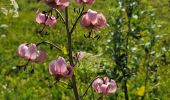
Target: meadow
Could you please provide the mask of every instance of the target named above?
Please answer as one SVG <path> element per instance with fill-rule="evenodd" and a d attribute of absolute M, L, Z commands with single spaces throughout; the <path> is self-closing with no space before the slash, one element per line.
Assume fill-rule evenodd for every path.
<path fill-rule="evenodd" d="M 170 2 L 167 0 L 95 0 L 94 4 L 85 6 L 85 11 L 92 9 L 102 13 L 106 17 L 107 25 L 103 28 L 99 30 L 93 31 L 88 38 L 89 32 L 78 22 L 74 32 L 72 34 L 72 54 L 81 51 L 84 53 L 84 58 L 80 61 L 78 61 L 78 65 L 74 67 L 74 74 L 76 78 L 78 93 L 82 96 L 93 79 L 97 76 L 107 76 L 116 81 L 117 89 L 115 93 L 110 93 L 106 95 L 101 95 L 100 93 L 96 93 L 94 89 L 90 87 L 83 99 L 86 100 L 151 100 L 169 100 L 170 98 L 170 53 L 170 18 L 169 14 L 170 10 Z M 53 76 L 49 74 L 49 63 L 59 56 L 63 56 L 67 60 L 69 60 L 68 54 L 69 54 L 65 27 L 60 16 L 57 20 L 56 26 L 52 28 L 47 27 L 40 33 L 43 28 L 43 26 L 36 23 L 35 19 L 37 10 L 40 9 L 45 12 L 49 7 L 42 1 L 38 2 L 35 0 L 0 0 L 0 77 L 0 100 L 75 100 L 75 98 L 71 79 L 61 79 L 58 83 Z M 18 55 L 18 46 L 23 43 L 39 43 L 43 41 L 51 42 L 59 47 L 61 51 L 57 50 L 48 44 L 40 45 L 37 49 L 43 49 L 47 54 L 47 59 L 42 63 L 37 63 L 33 62 L 28 64 L 25 70 L 23 68 L 19 69 L 17 67 L 23 65 L 28 62 Z M 68 11 L 69 17 L 69 26 L 72 26 L 81 9 L 81 6 L 73 0 L 69 0 L 70 4 Z M 64 10 L 61 10 L 61 14 L 64 15 Z M 128 99 L 126 96 L 127 93 Z"/>

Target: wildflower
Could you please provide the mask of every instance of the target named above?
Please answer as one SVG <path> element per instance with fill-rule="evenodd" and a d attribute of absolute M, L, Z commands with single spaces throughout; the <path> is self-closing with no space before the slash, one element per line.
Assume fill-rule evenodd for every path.
<path fill-rule="evenodd" d="M 55 78 L 60 78 L 61 77 L 68 78 L 72 76 L 73 74 L 73 70 L 71 66 L 66 64 L 65 59 L 62 57 L 58 57 L 58 59 L 51 62 L 50 62 L 49 66 L 49 70 L 50 74 L 55 76 Z"/>
<path fill-rule="evenodd" d="M 43 13 L 39 12 L 38 11 L 36 18 L 36 22 L 39 24 L 43 24 L 50 27 L 54 27 L 56 24 L 56 18 L 53 16 L 49 16 Z"/>
<path fill-rule="evenodd" d="M 80 61 L 81 60 L 84 58 L 84 54 L 81 50 L 80 52 L 75 53 L 74 57 L 75 59 Z"/>
<path fill-rule="evenodd" d="M 67 0 L 44 0 L 45 3 L 51 7 L 54 8 L 62 9 L 69 6 L 69 1 Z"/>
<path fill-rule="evenodd" d="M 87 28 L 97 29 L 95 30 L 100 29 L 106 25 L 106 23 L 107 23 L 105 18 L 103 14 L 101 13 L 97 13 L 97 12 L 90 9 L 89 9 L 86 14 L 83 15 L 81 21 L 81 25 Z"/>
<path fill-rule="evenodd" d="M 37 62 L 43 62 L 46 58 L 46 53 L 44 51 L 38 50 L 37 51 L 36 44 L 30 43 L 32 44 L 24 44 L 26 43 L 22 44 L 18 47 L 18 52 L 19 56 L 27 60 L 29 60 Z"/>
<path fill-rule="evenodd" d="M 115 93 L 117 89 L 116 82 L 114 80 L 107 78 L 109 77 L 103 77 L 105 78 L 100 79 L 102 78 L 98 78 L 95 80 L 94 81 L 92 84 L 92 86 L 95 90 L 97 93 L 101 93 L 107 95 L 109 93 Z"/>
<path fill-rule="evenodd" d="M 93 4 L 95 0 L 76 0 L 77 3 L 81 3 L 88 4 Z"/>

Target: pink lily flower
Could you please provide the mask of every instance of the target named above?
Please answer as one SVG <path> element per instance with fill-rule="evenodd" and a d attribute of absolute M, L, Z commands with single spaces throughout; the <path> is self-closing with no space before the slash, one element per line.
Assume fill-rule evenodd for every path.
<path fill-rule="evenodd" d="M 67 0 L 44 0 L 45 3 L 51 7 L 54 8 L 62 9 L 68 7 L 69 5 L 69 1 Z"/>
<path fill-rule="evenodd" d="M 43 62 L 46 58 L 46 53 L 42 51 L 36 49 L 36 44 L 30 43 L 32 44 L 27 45 L 29 44 L 21 44 L 18 48 L 18 52 L 19 56 L 27 60 L 29 60 L 37 62 Z"/>
<path fill-rule="evenodd" d="M 36 57 L 35 62 L 43 62 L 47 57 L 46 53 L 43 51 L 42 50 L 38 50 L 37 53 L 37 59 Z"/>
<path fill-rule="evenodd" d="M 53 16 L 49 16 L 40 12 L 38 12 L 36 18 L 36 22 L 39 24 L 43 24 L 50 27 L 54 27 L 56 24 L 56 18 Z"/>
<path fill-rule="evenodd" d="M 102 13 L 97 13 L 97 12 L 90 9 L 89 9 L 86 14 L 83 15 L 81 21 L 81 25 L 87 28 L 97 29 L 95 30 L 100 29 L 103 27 L 107 24 L 106 19 Z"/>
<path fill-rule="evenodd" d="M 75 59 L 80 61 L 81 60 L 84 58 L 84 53 L 81 51 L 76 53 L 75 52 L 74 57 Z"/>
<path fill-rule="evenodd" d="M 111 80 L 107 77 L 102 78 L 104 79 L 98 78 L 94 81 L 93 80 L 92 86 L 95 90 L 97 93 L 101 93 L 107 95 L 109 93 L 115 93 L 117 89 L 116 82 L 115 81 L 111 79 Z"/>
<path fill-rule="evenodd" d="M 88 4 L 93 4 L 95 0 L 76 0 L 77 3 L 81 3 Z"/>
<path fill-rule="evenodd" d="M 65 59 L 62 57 L 58 57 L 58 59 L 51 62 L 50 62 L 49 66 L 49 70 L 50 74 L 55 76 L 56 78 L 65 77 L 63 78 L 68 78 L 72 76 L 73 74 L 73 70 L 71 66 L 66 64 Z"/>

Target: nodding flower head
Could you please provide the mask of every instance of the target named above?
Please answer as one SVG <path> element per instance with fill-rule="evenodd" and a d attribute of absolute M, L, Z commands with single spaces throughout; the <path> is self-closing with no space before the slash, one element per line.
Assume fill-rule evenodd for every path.
<path fill-rule="evenodd" d="M 55 78 L 60 78 L 61 77 L 68 78 L 72 76 L 73 75 L 73 71 L 72 66 L 66 64 L 65 59 L 62 57 L 58 57 L 58 59 L 50 62 L 49 66 L 49 70 L 50 74 L 55 76 Z"/>
<path fill-rule="evenodd" d="M 45 3 L 49 6 L 53 8 L 61 9 L 65 8 L 69 6 L 69 0 L 44 0 Z"/>
<path fill-rule="evenodd" d="M 97 13 L 97 12 L 90 9 L 86 12 L 88 13 L 85 13 L 82 17 L 81 21 L 81 25 L 87 28 L 93 29 L 97 29 L 95 30 L 100 29 L 103 27 L 107 24 L 106 19 L 102 13 Z"/>
<path fill-rule="evenodd" d="M 76 0 L 77 3 L 81 3 L 88 4 L 92 4 L 96 1 L 94 0 Z"/>
<path fill-rule="evenodd" d="M 73 57 L 75 58 L 73 59 L 79 60 L 79 61 L 83 59 L 84 58 L 84 54 L 81 50 L 80 52 L 75 53 Z"/>
<path fill-rule="evenodd" d="M 57 22 L 55 17 L 54 16 L 50 16 L 41 12 L 38 11 L 37 14 L 36 19 L 36 21 L 38 24 L 42 24 L 50 27 L 54 27 L 56 25 L 56 21 Z"/>
<path fill-rule="evenodd" d="M 32 44 L 28 44 L 24 43 L 25 44 L 21 44 L 18 48 L 18 55 L 23 58 L 27 60 L 29 60 L 37 62 L 43 62 L 46 58 L 47 57 L 45 52 L 40 50 L 37 50 L 36 45 L 37 44 L 30 43 Z"/>
<path fill-rule="evenodd" d="M 109 93 L 115 93 L 117 89 L 116 82 L 114 80 L 107 78 L 109 77 L 106 77 L 102 78 L 98 78 L 93 81 L 92 86 L 97 93 L 101 93 L 107 95 Z"/>

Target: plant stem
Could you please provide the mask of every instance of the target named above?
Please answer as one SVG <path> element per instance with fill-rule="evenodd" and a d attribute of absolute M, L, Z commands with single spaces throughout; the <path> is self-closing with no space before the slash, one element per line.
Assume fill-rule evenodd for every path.
<path fill-rule="evenodd" d="M 65 19 L 64 18 L 58 9 L 55 9 L 56 13 L 58 13 L 62 20 L 65 25 Z"/>
<path fill-rule="evenodd" d="M 81 97 L 82 100 L 83 100 L 83 98 L 86 94 L 93 83 L 97 78 L 103 78 L 101 77 L 97 76 L 99 77 L 97 77 L 91 81 L 91 82 L 87 88 L 84 93 Z"/>
<path fill-rule="evenodd" d="M 125 100 L 128 100 L 129 99 L 128 96 L 127 84 L 127 80 L 126 76 L 128 67 L 128 48 L 129 42 L 128 44 L 129 40 L 129 36 L 131 32 L 131 24 L 130 26 L 131 22 L 131 17 L 128 17 L 128 31 L 126 37 L 126 38 L 125 42 L 126 40 L 125 45 L 126 49 L 125 52 L 126 50 L 125 55 L 126 55 L 125 66 L 123 70 L 124 84 L 123 83 L 124 90 Z"/>
<path fill-rule="evenodd" d="M 72 47 L 71 34 L 69 31 L 68 15 L 68 9 L 66 6 L 65 11 L 65 24 L 67 33 L 68 43 L 68 51 L 69 61 L 71 66 L 74 67 L 74 65 L 72 53 Z M 77 88 L 76 82 L 76 78 L 73 72 L 72 79 L 72 85 L 74 93 L 75 98 L 76 100 L 80 100 L 80 99 Z"/>
<path fill-rule="evenodd" d="M 42 44 L 47 44 L 56 48 L 57 50 L 62 51 L 59 47 L 51 42 L 47 41 L 43 41 L 36 44 L 36 46 L 38 46 Z"/>

